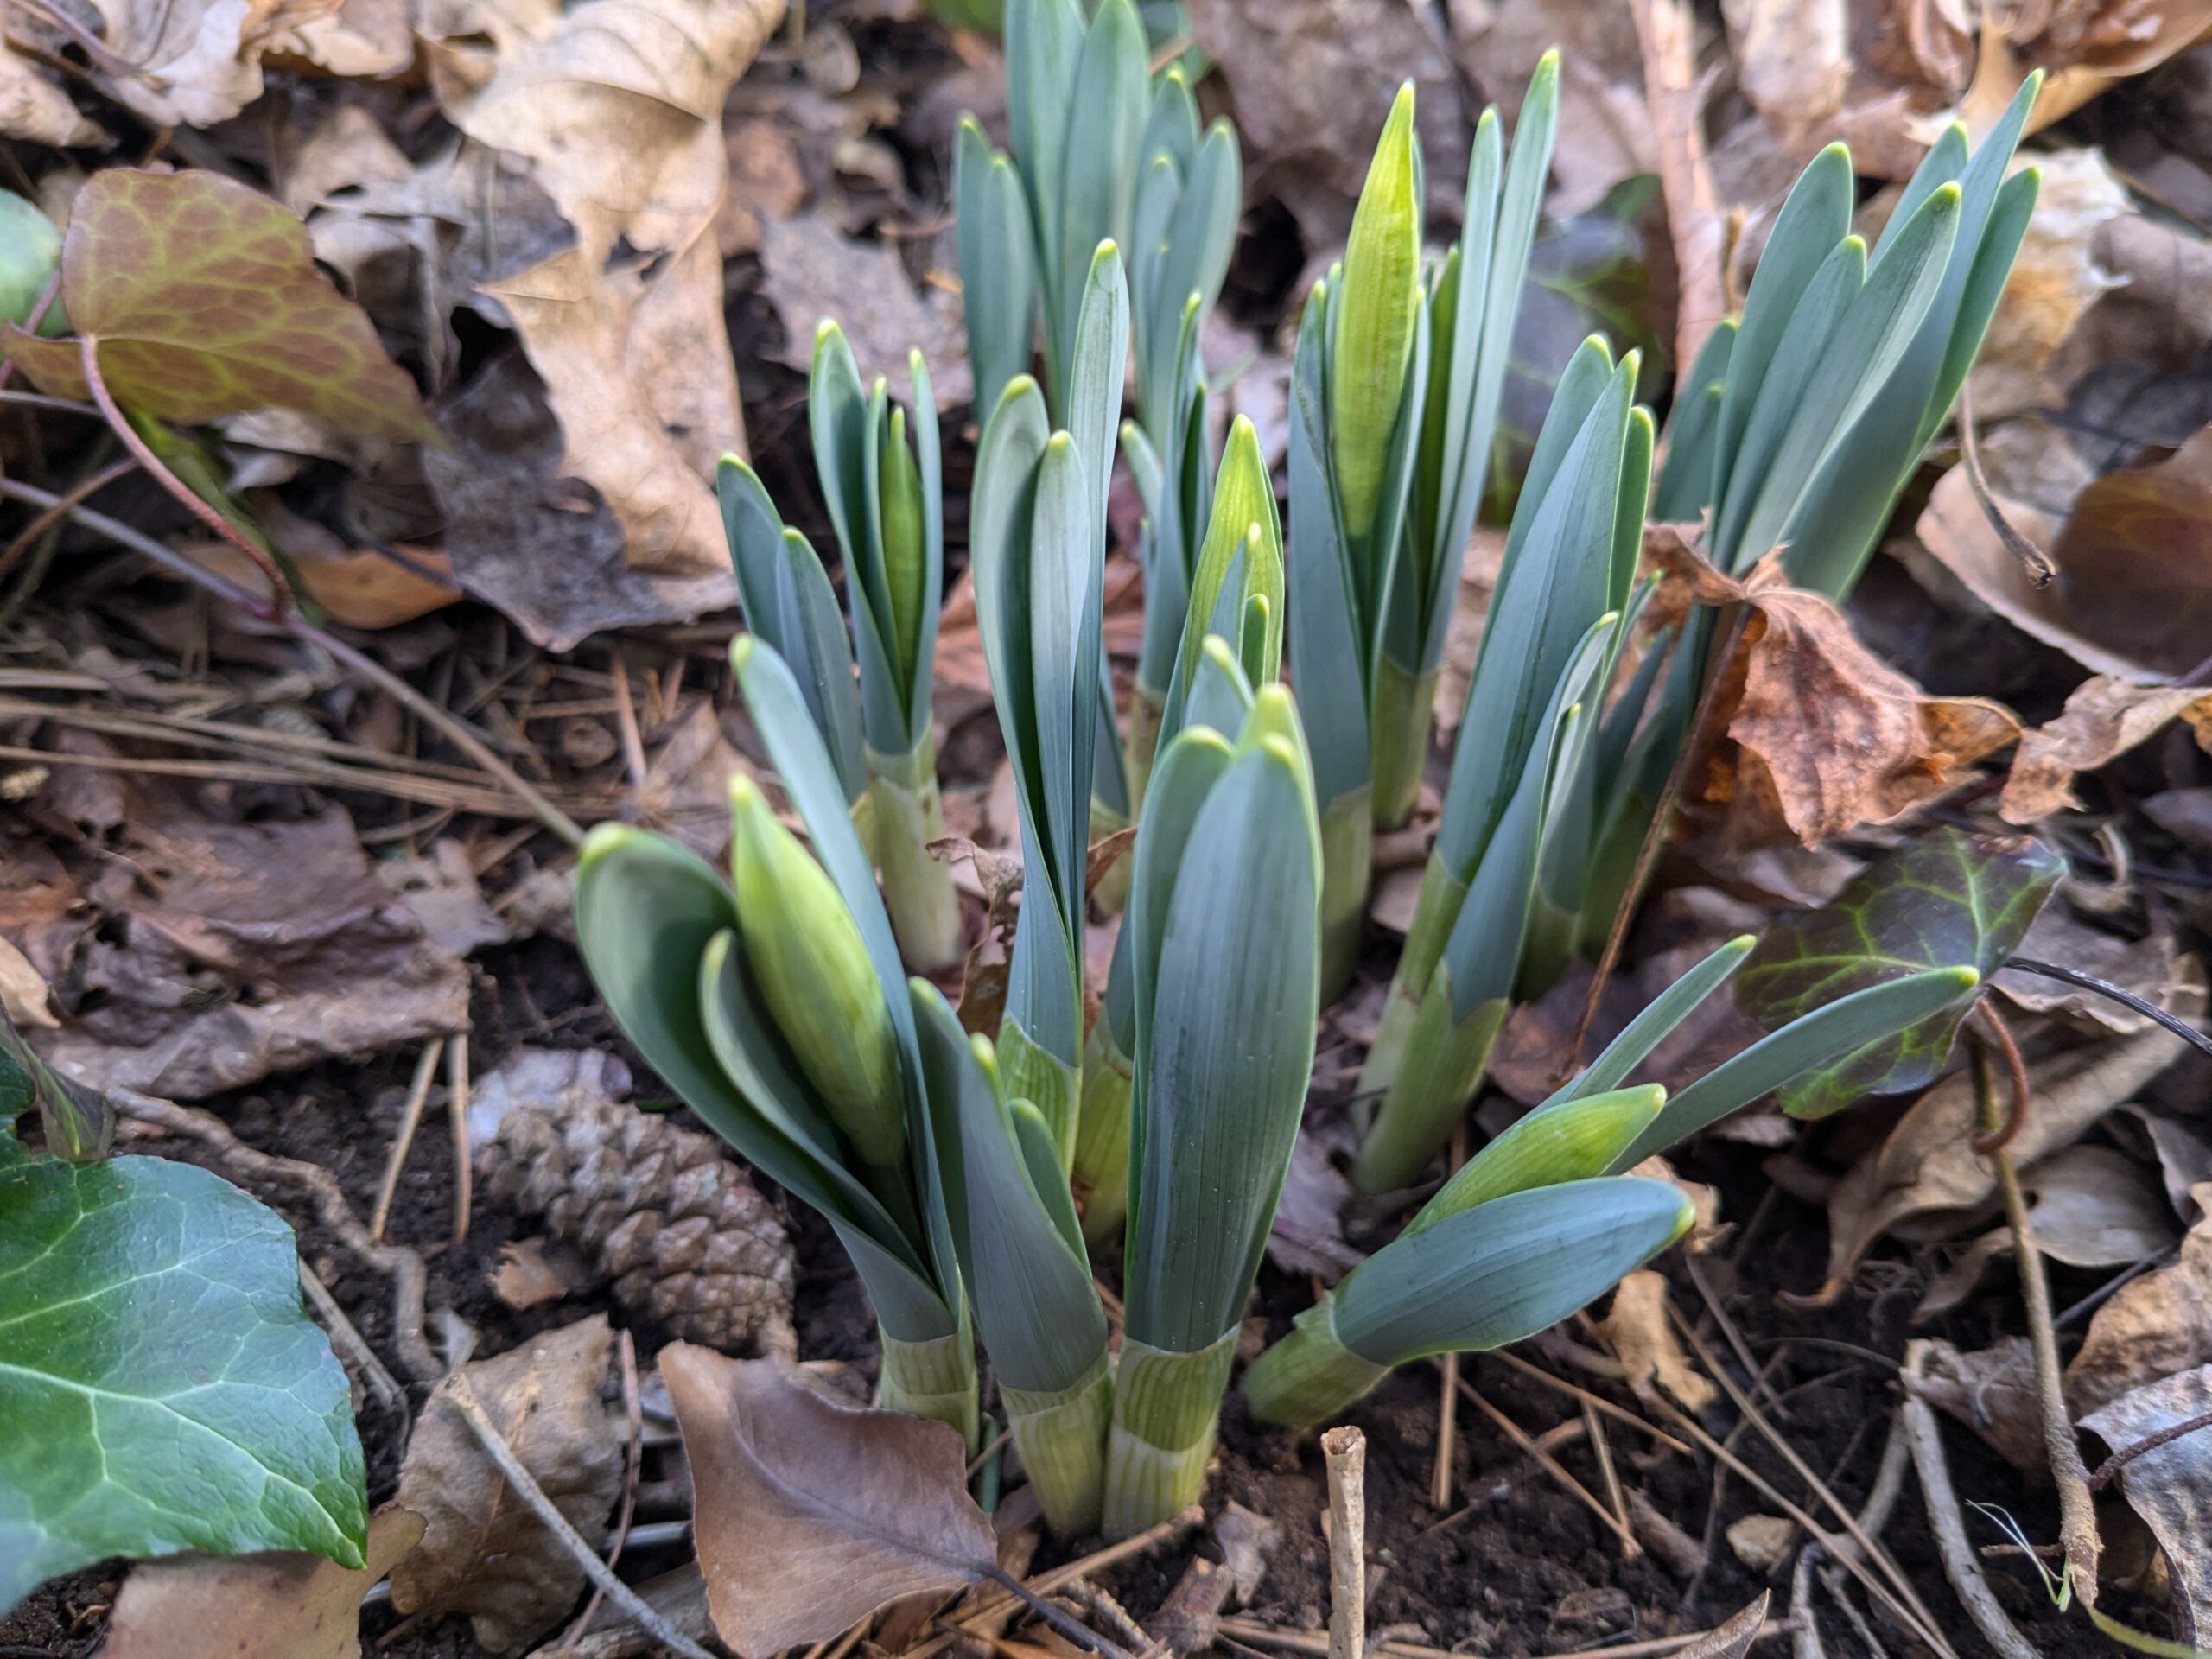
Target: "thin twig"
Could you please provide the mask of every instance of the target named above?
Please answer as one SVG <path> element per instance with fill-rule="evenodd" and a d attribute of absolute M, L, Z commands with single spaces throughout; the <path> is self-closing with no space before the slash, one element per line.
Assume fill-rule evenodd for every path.
<path fill-rule="evenodd" d="M 1821 1552 L 1818 1543 L 1808 1543 L 1800 1550 L 1792 1570 L 1789 1607 L 1799 1625 L 1792 1638 L 1792 1659 L 1827 1659 L 1812 1602 L 1813 1569 Z"/>
<path fill-rule="evenodd" d="M 1505 1349 L 1493 1350 L 1489 1357 L 1505 1363 L 1520 1374 L 1565 1395 L 1614 1420 L 1633 1428 L 1670 1450 L 1685 1456 L 1692 1455 L 1693 1448 L 1644 1419 L 1611 1401 L 1547 1372 Z"/>
<path fill-rule="evenodd" d="M 2008 1025 L 1986 993 L 1977 999 L 1974 1007 L 1997 1053 L 2003 1058 L 2006 1069 L 2009 1093 L 2008 1108 L 1997 1125 L 1978 1128 L 1972 1142 L 1974 1151 L 1987 1157 L 2010 1146 L 2025 1125 L 2031 1100 L 2031 1083 L 2021 1050 Z"/>
<path fill-rule="evenodd" d="M 62 493 L 53 505 L 40 510 L 0 552 L 0 575 L 12 569 L 24 551 L 40 537 L 68 515 L 69 511 L 138 468 L 137 461 L 126 458 L 101 469 Z"/>
<path fill-rule="evenodd" d="M 985 1568 L 986 1576 L 1023 1603 L 1053 1630 L 1083 1649 L 1103 1655 L 1104 1659 L 1133 1659 L 1125 1649 L 1071 1616 L 994 1563 Z"/>
<path fill-rule="evenodd" d="M 407 1400 L 404 1390 L 343 1310 L 303 1255 L 298 1258 L 298 1274 L 302 1288 L 331 1338 L 334 1348 L 353 1361 L 371 1391 L 386 1409 L 404 1409 Z"/>
<path fill-rule="evenodd" d="M 137 430 L 106 385 L 98 361 L 99 337 L 88 333 L 81 338 L 79 353 L 84 377 L 100 414 L 139 467 L 213 534 L 244 555 L 270 583 L 271 593 L 266 603 L 257 607 L 256 613 L 266 620 L 277 620 L 292 606 L 294 597 L 285 575 L 271 556 L 219 511 L 185 484 Z"/>
<path fill-rule="evenodd" d="M 632 1335 L 626 1328 L 619 1333 L 619 1349 L 627 1430 L 625 1483 L 615 1529 L 608 1545 L 606 1560 L 610 1570 L 618 1563 L 630 1535 L 642 1471 L 643 1425 L 640 1386 Z M 604 1597 L 595 1584 L 591 1596 L 560 1639 L 558 1646 L 572 1646 L 582 1639 Z"/>
<path fill-rule="evenodd" d="M 1234 1641 L 1321 1659 L 1329 1652 L 1327 1633 L 1282 1630 L 1255 1620 L 1231 1617 L 1219 1620 L 1219 1632 Z M 1599 1648 L 1567 1649 L 1555 1659 L 1662 1659 L 1706 1640 L 1710 1631 L 1699 1631 Z M 1428 1645 L 1386 1638 L 1376 1642 L 1369 1650 L 1373 1659 L 1466 1659 L 1464 1654 Z M 1795 1619 L 1786 1618 L 1765 1622 L 1753 1638 L 1756 1643 L 1789 1633 L 1796 1628 Z"/>
<path fill-rule="evenodd" d="M 2005 967 L 2076 986 L 2093 992 L 2152 1020 L 2206 1053 L 2212 1054 L 2212 1038 L 2180 1017 L 2106 980 L 2068 967 L 2016 956 L 2006 960 Z"/>
<path fill-rule="evenodd" d="M 1561 1487 L 1592 1512 L 1621 1541 L 1624 1555 L 1640 1555 L 1643 1548 L 1625 1524 L 1518 1425 L 1463 1379 L 1460 1390 L 1524 1452 L 1536 1461 Z"/>
<path fill-rule="evenodd" d="M 1914 1617 L 1932 1630 L 1936 1628 L 1932 1614 L 1922 1605 L 1907 1575 L 1797 1452 L 1794 1445 L 1773 1426 L 1726 1369 L 1719 1365 L 1697 1334 L 1669 1305 L 1669 1314 L 1707 1372 L 1719 1381 L 1739 1412 L 1783 1456 L 1804 1484 L 1834 1514 L 1845 1532 L 1864 1554 L 1865 1561 L 1879 1569 L 1892 1583 Z M 1830 1545 L 1830 1553 L 1840 1560 L 1853 1560 L 1858 1553 Z"/>
<path fill-rule="evenodd" d="M 7 390 L 0 391 L 0 404 L 76 414 L 90 418 L 99 419 L 100 411 L 94 405 L 41 393 Z M 3 373 L 13 365 L 0 361 L 0 373 Z"/>
<path fill-rule="evenodd" d="M 445 1395 L 513 1491 L 601 1591 L 630 1619 L 683 1659 L 712 1659 L 708 1651 L 680 1631 L 618 1576 L 578 1533 L 545 1493 L 477 1402 L 465 1370 L 455 1370 L 445 1382 Z"/>
<path fill-rule="evenodd" d="M 0 760 L 25 761 L 46 766 L 162 777 L 214 779 L 235 783 L 259 782 L 352 789 L 439 806 L 447 810 L 468 810 L 496 814 L 510 810 L 506 798 L 489 790 L 474 790 L 398 773 L 372 772 L 309 761 L 294 761 L 281 765 L 239 761 L 106 754 L 79 754 L 15 746 L 0 746 Z"/>
<path fill-rule="evenodd" d="M 629 680 L 626 658 L 619 644 L 611 650 L 611 672 L 618 728 L 631 788 L 642 791 L 647 780 L 647 765 Z"/>
<path fill-rule="evenodd" d="M 582 828 L 541 791 L 528 783 L 469 725 L 370 657 L 292 612 L 278 624 L 296 639 L 317 647 L 429 724 L 529 807 L 549 829 L 573 846 L 585 838 Z M 73 521 L 161 565 L 164 569 L 251 613 L 257 613 L 261 603 L 251 593 L 116 518 L 83 505 L 70 510 Z M 56 494 L 0 476 L 0 494 L 41 506 L 54 505 Z"/>
<path fill-rule="evenodd" d="M 466 1032 L 453 1036 L 447 1043 L 448 1122 L 454 1168 L 454 1189 L 452 1243 L 457 1246 L 466 1239 L 470 1226 L 472 1201 L 472 1173 L 467 1115 L 470 1103 L 469 1039 Z"/>
<path fill-rule="evenodd" d="M 2101 1546 L 2088 1471 L 2063 1392 L 2063 1374 L 2044 1259 L 2033 1238 L 2027 1203 L 2011 1154 L 2000 1146 L 1990 1154 L 2011 1232 L 2030 1337 L 2046 1455 L 2060 1500 L 2061 1540 L 2065 1548 L 2069 1577 L 2085 1606 L 2094 1607 Z M 1994 1130 L 2001 1118 L 1987 1050 L 1977 1046 L 1973 1070 L 1978 1112 L 1985 1135 Z"/>
<path fill-rule="evenodd" d="M 371 1217 L 370 1236 L 372 1241 L 382 1243 L 399 1180 L 426 1103 L 438 1056 L 446 1046 L 446 1039 L 434 1039 L 425 1046 L 418 1059 Z"/>
<path fill-rule="evenodd" d="M 2091 1491 L 2101 1491 L 2126 1465 L 2145 1454 L 2212 1426 L 2212 1411 L 2170 1425 L 2111 1454 L 2088 1479 Z"/>
<path fill-rule="evenodd" d="M 1961 385 L 1958 414 L 1962 459 L 1969 486 L 1985 518 L 2003 544 L 2021 563 L 2033 588 L 2046 588 L 2058 571 L 2049 554 L 2014 526 L 1996 499 L 1983 470 L 1970 377 Z"/>
<path fill-rule="evenodd" d="M 1330 1586 L 1329 1659 L 1363 1659 L 1365 1643 L 1364 1482 L 1365 1437 L 1357 1427 L 1343 1426 L 1326 1430 L 1320 1438 L 1328 1490 Z"/>
<path fill-rule="evenodd" d="M 1929 1343 L 1917 1338 L 1908 1344 L 1903 1377 L 1905 1393 L 1902 1413 L 1920 1482 L 1926 1511 L 1945 1572 L 1967 1612 L 1999 1659 L 2038 1659 L 2037 1652 L 2013 1624 L 1995 1596 L 1967 1538 L 1934 1410 L 1920 1392 Z"/>
<path fill-rule="evenodd" d="M 374 1241 L 353 1211 L 333 1173 L 321 1166 L 266 1154 L 239 1141 L 219 1117 L 117 1085 L 105 1091 L 121 1116 L 146 1129 L 185 1135 L 211 1147 L 223 1162 L 243 1179 L 301 1191 L 310 1197 L 317 1219 L 348 1249 L 391 1279 L 393 1285 L 392 1338 L 402 1367 L 416 1381 L 431 1382 L 445 1374 L 423 1335 L 426 1274 L 421 1256 L 410 1249 Z"/>
<path fill-rule="evenodd" d="M 1581 1408 L 1586 1433 L 1598 1463 L 1607 1500 L 1618 1519 L 1624 1559 L 1634 1559 L 1642 1553 L 1639 1540 L 1632 1548 L 1633 1527 L 1624 1490 L 1600 1415 L 1586 1402 Z"/>

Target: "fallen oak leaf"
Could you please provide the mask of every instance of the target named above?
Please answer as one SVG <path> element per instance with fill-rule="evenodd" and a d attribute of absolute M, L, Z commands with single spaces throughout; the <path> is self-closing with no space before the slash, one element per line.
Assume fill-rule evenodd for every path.
<path fill-rule="evenodd" d="M 2212 753 L 2212 689 L 2182 686 L 2145 686 L 2101 675 L 2075 688 L 2058 717 L 2023 734 L 1999 801 L 1999 813 L 2007 822 L 2027 825 L 2078 804 L 2072 787 L 2075 774 L 2102 766 L 2179 718 L 2191 725 L 2200 747 Z"/>
<path fill-rule="evenodd" d="M 1783 830 L 1809 847 L 1869 823 L 1886 822 L 1957 785 L 1967 766 L 2018 740 L 2021 725 L 2004 706 L 1986 699 L 1931 696 L 1867 652 L 1830 600 L 1786 582 L 1777 554 L 1768 554 L 1741 582 L 1710 566 L 1678 525 L 1656 524 L 1644 534 L 1646 555 L 1666 574 L 1656 616 L 1681 615 L 1689 605 L 1741 604 L 1747 613 L 1740 639 L 1722 672 L 1726 735 L 1735 749 L 1715 757 L 1706 798 L 1731 804 L 1727 840 L 1738 847 L 1777 839 Z"/>
<path fill-rule="evenodd" d="M 662 1351 L 658 1363 L 683 1436 L 696 1491 L 695 1536 L 716 1633 L 745 1659 L 760 1659 L 787 1648 L 836 1637 L 887 1605 L 909 1597 L 958 1590 L 994 1576 L 997 1549 L 989 1521 L 967 1494 L 961 1436 L 950 1426 L 893 1412 L 839 1406 L 802 1385 L 775 1361 L 734 1361 L 701 1347 L 679 1343 Z"/>
<path fill-rule="evenodd" d="M 365 437 L 442 442 L 409 377 L 386 357 L 365 315 L 316 270 L 307 227 L 275 200 L 206 169 L 168 175 L 118 168 L 97 172 L 76 196 L 62 245 L 62 302 L 79 335 L 96 340 L 102 375 L 118 403 L 167 421 L 193 425 L 267 406 L 295 410 Z M 0 330 L 0 351 L 48 393 L 88 400 L 79 339 L 41 340 L 11 324 Z"/>
<path fill-rule="evenodd" d="M 110 1617 L 104 1659 L 361 1659 L 360 1611 L 363 1596 L 416 1546 L 426 1530 L 423 1518 L 393 1503 L 378 1510 L 369 1520 L 365 1566 L 352 1569 L 306 1552 L 270 1552 L 237 1557 L 187 1556 L 139 1564 L 124 1582 Z"/>
<path fill-rule="evenodd" d="M 429 1528 L 421 1544 L 392 1573 L 391 1604 L 403 1613 L 467 1614 L 479 1643 L 495 1652 L 512 1651 L 550 1627 L 576 1600 L 585 1585 L 585 1572 L 531 1509 L 513 1492 L 450 1397 L 450 1380 L 432 1395 L 410 1441 L 400 1475 L 399 1503 L 423 1516 Z M 615 1416 L 601 1396 L 614 1348 L 613 1333 L 602 1314 L 534 1338 L 521 1349 L 464 1367 L 461 1374 L 492 1424 L 571 1525 L 596 1538 L 612 1514 L 622 1478 L 622 1438 Z"/>

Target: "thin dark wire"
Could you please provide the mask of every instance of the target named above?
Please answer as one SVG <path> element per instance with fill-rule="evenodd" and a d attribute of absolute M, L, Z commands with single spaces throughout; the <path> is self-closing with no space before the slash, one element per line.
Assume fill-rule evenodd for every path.
<path fill-rule="evenodd" d="M 2005 963 L 2007 968 L 2069 983 L 2099 995 L 2152 1020 L 2206 1053 L 2212 1056 L 2212 1039 L 2177 1016 L 2111 982 L 2070 968 L 2015 956 Z"/>

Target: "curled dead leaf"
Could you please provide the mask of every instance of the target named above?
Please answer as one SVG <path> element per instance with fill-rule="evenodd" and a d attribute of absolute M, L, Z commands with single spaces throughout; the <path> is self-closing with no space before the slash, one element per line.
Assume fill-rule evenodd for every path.
<path fill-rule="evenodd" d="M 2212 1363 L 2212 1219 L 2200 1220 L 2184 1238 L 2177 1262 L 2122 1287 L 2094 1314 L 2084 1344 L 2066 1369 L 2066 1398 L 2077 1414 L 2092 1412 L 2138 1389 L 2172 1375 Z M 2196 1203 L 2212 1214 L 2212 1182 L 2194 1188 Z"/>
<path fill-rule="evenodd" d="M 1627 1370 L 1629 1383 L 1640 1398 L 1649 1399 L 1659 1389 L 1694 1414 L 1703 1411 L 1719 1398 L 1716 1386 L 1694 1366 L 1682 1349 L 1668 1318 L 1669 1286 L 1662 1275 L 1647 1268 L 1630 1274 L 1617 1287 L 1609 1312 L 1599 1324 L 1599 1332 Z"/>
<path fill-rule="evenodd" d="M 364 1567 L 353 1570 L 306 1552 L 271 1552 L 229 1558 L 191 1555 L 141 1563 L 125 1580 L 109 1619 L 105 1659 L 361 1659 L 360 1611 L 363 1596 L 416 1546 L 426 1530 L 423 1518 L 393 1503 L 378 1510 L 370 1519 Z"/>
<path fill-rule="evenodd" d="M 2018 1470 L 2047 1474 L 2050 1459 L 2044 1438 L 2031 1345 L 2026 1337 L 2005 1337 L 1988 1348 L 1964 1353 L 1939 1338 L 1929 1343 L 1926 1372 L 1915 1384 L 1916 1390 L 1932 1404 L 1979 1434 L 1991 1447 Z"/>
<path fill-rule="evenodd" d="M 392 1605 L 403 1612 L 469 1615 L 477 1640 L 496 1653 L 513 1650 L 541 1634 L 572 1606 L 585 1586 L 584 1571 L 527 1505 L 516 1497 L 442 1384 L 416 1426 L 401 1471 L 399 1501 L 428 1522 L 423 1542 L 392 1573 Z M 519 1350 L 464 1367 L 469 1386 L 488 1418 L 563 1516 L 586 1537 L 601 1536 L 620 1488 L 623 1453 L 620 1423 L 601 1396 L 613 1350 L 613 1335 L 603 1314 L 534 1338 Z"/>
<path fill-rule="evenodd" d="M 950 1426 L 893 1412 L 840 1406 L 803 1385 L 774 1361 L 736 1361 L 690 1344 L 664 1349 L 659 1365 L 680 1427 L 696 1494 L 695 1535 L 716 1632 L 745 1659 L 759 1659 L 801 1643 L 833 1638 L 893 1601 L 971 1586 L 990 1573 L 997 1558 L 991 1523 L 967 1494 L 961 1436 Z"/>
<path fill-rule="evenodd" d="M 1773 841 L 1789 834 L 1808 846 L 1870 823 L 1885 822 L 1957 786 L 1971 765 L 2016 741 L 2021 727 L 2008 709 L 1986 699 L 1931 696 L 1865 649 L 1831 601 L 1788 584 L 1771 554 L 1739 583 L 1707 564 L 1677 525 L 1649 527 L 1645 550 L 1669 578 L 1656 613 L 1680 615 L 1690 604 L 1743 604 L 1749 611 L 1732 658 L 1722 670 L 1726 744 L 1713 758 L 1704 798 L 1726 806 L 1726 840 L 1736 847 Z"/>
<path fill-rule="evenodd" d="M 2212 691 L 2200 687 L 2144 686 L 2100 675 L 2085 682 L 2070 695 L 2061 715 L 2044 726 L 2024 733 L 2000 798 L 1999 811 L 2009 823 L 2027 825 L 2078 803 L 2072 786 L 2075 773 L 2096 769 L 2137 746 L 2177 718 L 2189 723 L 2201 747 L 2212 753 Z"/>

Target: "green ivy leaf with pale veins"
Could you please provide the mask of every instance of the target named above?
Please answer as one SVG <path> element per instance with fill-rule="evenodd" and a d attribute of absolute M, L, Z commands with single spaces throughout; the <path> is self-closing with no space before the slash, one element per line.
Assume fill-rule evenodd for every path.
<path fill-rule="evenodd" d="M 2031 836 L 1974 836 L 1945 826 L 1863 868 L 1827 906 L 1770 926 L 1735 979 L 1738 1005 L 1754 1019 L 1775 1028 L 1849 993 L 1929 969 L 1972 965 L 1986 981 L 2013 952 L 2066 868 L 2060 855 Z M 1781 1091 L 1781 1103 L 1792 1116 L 1817 1118 L 1866 1096 L 1920 1089 L 1940 1075 L 1973 999 L 1970 995 L 1941 1013 L 1801 1078 Z"/>
<path fill-rule="evenodd" d="M 79 1166 L 44 1158 L 0 1161 L 0 1614 L 42 1580 L 111 1557 L 304 1548 L 351 1567 L 362 1565 L 366 1522 L 364 1460 L 343 1370 L 302 1306 L 293 1230 L 273 1211 L 212 1173 L 184 1163 L 135 1156 Z"/>
<path fill-rule="evenodd" d="M 438 441 L 410 378 L 385 354 L 365 312 L 339 294 L 315 268 L 306 226 L 278 203 L 238 183 L 203 169 L 167 175 L 114 168 L 94 174 L 77 195 L 61 245 L 62 302 L 78 335 L 97 338 L 100 374 L 120 404 L 166 420 L 192 425 L 268 406 L 305 412 L 352 435 L 398 441 Z M 42 340 L 10 324 L 0 329 L 0 352 L 53 395 L 88 398 L 79 338 Z"/>

